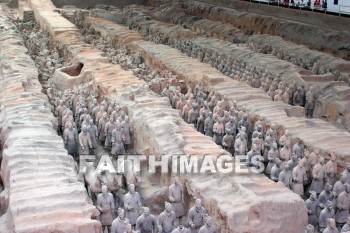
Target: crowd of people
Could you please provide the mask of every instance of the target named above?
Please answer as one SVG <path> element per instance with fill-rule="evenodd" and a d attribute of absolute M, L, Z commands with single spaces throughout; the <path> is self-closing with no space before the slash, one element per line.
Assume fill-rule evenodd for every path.
<path fill-rule="evenodd" d="M 327 0 L 317 0 L 313 1 L 309 0 L 271 0 L 272 3 L 278 2 L 281 4 L 292 6 L 301 7 L 308 7 L 314 9 L 327 9 Z"/>

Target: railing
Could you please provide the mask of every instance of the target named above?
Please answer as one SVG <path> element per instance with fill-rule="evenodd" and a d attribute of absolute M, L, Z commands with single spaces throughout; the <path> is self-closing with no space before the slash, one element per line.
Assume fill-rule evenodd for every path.
<path fill-rule="evenodd" d="M 339 15 L 343 13 L 344 14 L 350 14 L 350 6 L 340 5 L 339 6 Z"/>
<path fill-rule="evenodd" d="M 247 1 L 252 3 L 265 4 L 288 8 L 296 9 L 306 11 L 310 11 L 328 14 L 338 14 L 339 16 L 350 17 L 350 6 L 339 5 L 339 9 L 338 12 L 330 10 L 327 10 L 327 7 L 323 7 L 321 2 L 318 7 L 311 6 L 306 3 L 307 4 L 292 4 L 290 0 L 289 0 L 287 4 L 285 1 L 273 0 L 240 0 L 243 1 Z"/>

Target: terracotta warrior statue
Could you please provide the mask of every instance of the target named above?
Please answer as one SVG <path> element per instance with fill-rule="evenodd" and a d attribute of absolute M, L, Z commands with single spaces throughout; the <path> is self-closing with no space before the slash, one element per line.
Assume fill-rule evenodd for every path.
<path fill-rule="evenodd" d="M 331 201 L 327 201 L 325 207 L 321 212 L 319 216 L 319 228 L 320 232 L 324 232 L 323 231 L 327 226 L 327 219 L 332 218 L 334 218 L 335 215 L 332 202 Z"/>
<path fill-rule="evenodd" d="M 271 174 L 271 170 L 275 163 L 275 161 L 278 157 L 279 159 L 279 151 L 277 145 L 278 144 L 274 142 L 273 141 L 272 146 L 268 153 L 268 161 L 269 161 L 265 170 L 265 174 L 269 175 Z"/>
<path fill-rule="evenodd" d="M 128 223 L 129 225 L 129 221 L 125 216 L 125 210 L 121 208 L 118 208 L 118 216 L 117 218 L 113 220 L 111 228 L 111 232 L 114 233 L 123 233 L 126 231 L 126 227 Z"/>
<path fill-rule="evenodd" d="M 136 233 L 136 231 L 134 231 L 132 226 L 129 222 L 127 225 L 126 223 L 126 230 L 122 233 Z"/>
<path fill-rule="evenodd" d="M 114 200 L 113 196 L 109 191 L 108 193 L 108 189 L 106 185 L 102 185 L 102 193 L 98 195 L 97 200 L 97 207 L 101 214 L 100 215 L 100 219 L 102 226 L 102 227 L 104 231 L 106 227 L 107 228 L 109 233 L 111 232 L 111 227 L 113 219 L 114 211 L 115 211 Z"/>
<path fill-rule="evenodd" d="M 347 182 L 349 185 L 350 183 L 350 163 L 348 162 L 346 162 L 346 169 L 341 173 L 344 174 L 346 176 Z"/>
<path fill-rule="evenodd" d="M 237 135 L 236 134 L 236 139 L 240 137 L 242 134 L 243 136 L 247 142 L 248 140 L 248 135 L 246 131 L 246 128 L 245 127 L 241 127 Z"/>
<path fill-rule="evenodd" d="M 112 132 L 112 148 L 111 152 L 113 156 L 123 155 L 125 152 L 123 141 L 123 134 L 122 130 L 121 125 L 118 121 L 116 124 L 115 122 L 115 128 Z"/>
<path fill-rule="evenodd" d="M 281 167 L 281 160 L 278 158 L 277 157 L 274 161 L 274 164 L 272 168 L 271 167 L 271 172 L 270 179 L 276 182 L 277 182 L 279 178 L 279 174 L 280 174 L 282 170 Z"/>
<path fill-rule="evenodd" d="M 291 171 L 293 171 L 293 169 L 297 166 L 298 162 L 298 160 L 297 155 L 293 154 L 292 154 L 291 158 L 288 162 L 287 160 L 287 165 L 289 165 Z"/>
<path fill-rule="evenodd" d="M 244 138 L 244 134 L 240 134 L 238 138 L 235 141 L 234 147 L 235 149 L 235 155 L 245 155 L 247 151 L 247 142 L 245 136 Z"/>
<path fill-rule="evenodd" d="M 223 148 L 229 152 L 229 153 L 233 154 L 234 152 L 234 141 L 235 143 L 234 137 L 233 135 L 229 135 L 227 132 L 226 134 L 223 138 L 222 140 L 222 144 Z"/>
<path fill-rule="evenodd" d="M 313 117 L 314 105 L 314 101 L 313 90 L 311 86 L 306 94 L 305 112 L 305 114 L 307 118 L 311 118 Z"/>
<path fill-rule="evenodd" d="M 105 128 L 106 125 L 108 121 L 109 121 L 107 112 L 104 112 L 101 118 L 99 119 L 98 124 L 99 135 L 100 137 L 99 139 L 102 145 L 104 145 L 106 139 Z"/>
<path fill-rule="evenodd" d="M 248 116 L 246 114 L 244 115 L 243 115 L 242 119 L 239 121 L 238 126 L 237 126 L 239 130 L 243 127 L 245 127 L 247 130 L 249 126 L 248 120 Z"/>
<path fill-rule="evenodd" d="M 325 186 L 325 188 L 319 195 L 318 200 L 319 204 L 318 213 L 319 214 L 324 207 L 325 209 L 325 205 L 327 201 L 331 201 L 333 204 L 333 200 L 336 198 L 335 194 L 336 193 L 332 191 L 332 187 L 331 185 L 327 183 Z"/>
<path fill-rule="evenodd" d="M 79 135 L 79 143 L 80 145 L 79 150 L 79 154 L 82 155 L 89 155 L 89 148 L 93 147 L 92 146 L 89 133 L 86 127 L 84 127 Z"/>
<path fill-rule="evenodd" d="M 199 233 L 216 233 L 216 229 L 212 222 L 212 220 L 210 216 L 206 216 L 205 219 L 205 225 L 200 228 L 198 232 Z"/>
<path fill-rule="evenodd" d="M 129 117 L 127 116 L 125 116 L 125 120 L 121 123 L 123 134 L 123 142 L 126 153 L 127 152 L 131 149 L 132 139 L 133 128 L 129 120 Z"/>
<path fill-rule="evenodd" d="M 213 137 L 213 130 L 214 120 L 212 116 L 213 116 L 211 111 L 210 113 L 209 111 L 208 116 L 205 120 L 204 126 L 204 130 L 205 134 L 207 136 Z"/>
<path fill-rule="evenodd" d="M 158 222 L 159 232 L 162 233 L 171 233 L 175 228 L 176 213 L 172 210 L 172 206 L 170 203 L 166 202 L 165 205 L 165 210 L 159 215 Z"/>
<path fill-rule="evenodd" d="M 310 197 L 305 202 L 308 212 L 308 223 L 314 225 L 312 226 L 316 227 L 318 222 L 317 213 L 318 205 L 319 203 L 317 199 L 317 195 L 316 192 L 312 191 L 310 191 Z"/>
<path fill-rule="evenodd" d="M 290 189 L 292 188 L 292 171 L 291 173 L 290 168 L 288 164 L 285 164 L 283 167 L 283 169 L 279 175 L 278 181 L 282 182 L 285 186 L 286 187 Z"/>
<path fill-rule="evenodd" d="M 176 215 L 176 218 L 180 218 L 185 215 L 184 208 L 184 196 L 183 187 L 179 180 L 179 176 L 175 176 L 173 180 L 173 184 L 169 187 L 169 199 L 172 204 L 173 209 Z"/>
<path fill-rule="evenodd" d="M 304 187 L 303 183 L 305 174 L 303 168 L 303 163 L 300 161 L 299 161 L 297 166 L 292 170 L 292 177 L 293 183 L 292 190 L 296 193 L 302 197 L 304 196 Z"/>
<path fill-rule="evenodd" d="M 316 164 L 312 171 L 312 173 L 313 179 L 310 187 L 310 191 L 314 191 L 318 194 L 321 193 L 324 188 L 325 176 L 325 170 L 324 159 L 325 158 L 321 157 L 318 164 Z"/>
<path fill-rule="evenodd" d="M 331 154 L 331 159 L 326 163 L 325 168 L 325 174 L 326 182 L 331 184 L 333 186 L 335 184 L 336 180 L 337 169 L 338 165 L 337 166 L 336 156 L 335 154 Z"/>
<path fill-rule="evenodd" d="M 344 225 L 341 229 L 341 233 L 350 232 L 350 215 L 347 219 L 346 225 L 345 223 Z"/>
<path fill-rule="evenodd" d="M 196 127 L 199 132 L 203 134 L 204 134 L 204 130 L 205 118 L 205 113 L 203 112 L 200 116 L 197 121 Z"/>
<path fill-rule="evenodd" d="M 282 162 L 282 164 L 287 164 L 287 163 L 291 158 L 291 147 L 290 149 L 289 144 L 284 144 L 284 146 L 280 148 L 280 158 Z"/>
<path fill-rule="evenodd" d="M 305 230 L 305 233 L 314 233 L 314 226 L 310 224 L 308 224 Z"/>
<path fill-rule="evenodd" d="M 346 175 L 342 174 L 339 181 L 336 182 L 333 187 L 333 192 L 335 192 L 336 196 L 339 196 L 340 193 L 345 190 L 345 185 L 347 181 L 347 179 Z"/>
<path fill-rule="evenodd" d="M 293 105 L 298 106 L 302 106 L 303 102 L 303 100 L 302 91 L 300 87 L 298 87 L 296 92 L 294 93 L 293 98 Z"/>
<path fill-rule="evenodd" d="M 204 225 L 204 218 L 206 214 L 206 210 L 205 209 L 202 205 L 201 199 L 195 199 L 195 203 L 193 207 L 189 210 L 188 215 L 188 222 L 190 229 L 191 233 L 198 233 L 199 229 Z"/>
<path fill-rule="evenodd" d="M 139 217 L 139 211 L 142 205 L 141 206 L 141 201 L 139 193 L 135 191 L 135 186 L 134 184 L 130 184 L 129 187 L 129 191 L 126 195 L 125 193 L 124 201 L 124 205 L 126 212 L 126 216 L 129 220 L 130 224 L 134 226 L 136 225 L 137 218 Z"/>
<path fill-rule="evenodd" d="M 191 233 L 191 231 L 183 226 L 184 225 L 180 225 L 171 232 L 173 233 Z"/>
<path fill-rule="evenodd" d="M 272 147 L 272 143 L 274 142 L 272 137 L 272 133 L 269 129 L 266 133 L 266 134 L 264 142 L 264 150 L 263 157 L 265 162 L 267 163 L 268 161 L 268 153 Z"/>
<path fill-rule="evenodd" d="M 337 199 L 337 210 L 335 215 L 335 219 L 336 223 L 340 226 L 346 223 L 349 216 L 350 202 L 350 185 L 348 184 L 345 185 L 345 190 L 342 192 L 340 194 Z"/>
<path fill-rule="evenodd" d="M 109 121 L 106 123 L 104 128 L 104 132 L 100 132 L 105 134 L 105 140 L 104 147 L 106 150 L 110 150 L 112 146 L 112 132 L 114 129 L 115 128 L 113 119 L 114 118 L 110 117 Z"/>
<path fill-rule="evenodd" d="M 231 116 L 229 120 L 230 121 L 226 123 L 225 128 L 225 132 L 230 135 L 233 135 L 234 139 L 236 135 L 236 126 L 235 121 L 233 116 Z"/>
<path fill-rule="evenodd" d="M 213 136 L 214 142 L 218 145 L 222 145 L 222 141 L 224 134 L 224 126 L 222 122 L 222 118 L 219 118 L 217 122 L 213 125 L 213 129 L 214 137 Z"/>
<path fill-rule="evenodd" d="M 72 123 L 69 122 L 68 128 L 64 130 L 64 139 L 68 153 L 74 157 L 76 157 L 78 153 L 77 148 L 78 140 L 78 136 L 76 128 L 73 127 Z"/>
<path fill-rule="evenodd" d="M 292 149 L 292 153 L 296 154 L 298 158 L 300 158 L 304 157 L 304 146 L 302 140 L 298 138 L 298 139 L 297 143 L 293 145 Z"/>
<path fill-rule="evenodd" d="M 157 233 L 158 231 L 157 221 L 155 217 L 151 214 L 150 215 L 150 211 L 148 207 L 144 207 L 143 213 L 142 215 L 138 217 L 136 224 L 136 231 L 142 233 Z"/>
<path fill-rule="evenodd" d="M 253 162 L 252 161 L 253 157 L 256 156 L 261 156 L 259 149 L 258 151 L 258 146 L 256 144 L 252 144 L 251 149 L 247 154 L 246 158 L 246 162 L 247 166 L 254 166 Z"/>
<path fill-rule="evenodd" d="M 333 218 L 329 218 L 328 220 L 327 218 L 327 226 L 323 231 L 322 233 L 337 233 L 339 232 L 336 226 L 335 221 Z"/>
<path fill-rule="evenodd" d="M 186 105 L 183 107 L 182 112 L 181 114 L 184 120 L 188 123 L 189 123 L 188 120 L 188 116 L 189 112 L 192 107 L 191 102 L 192 101 L 188 100 L 186 101 Z"/>
<path fill-rule="evenodd" d="M 282 146 L 284 146 L 288 145 L 288 148 L 291 148 L 292 144 L 291 146 L 291 138 L 289 134 L 289 130 L 285 130 L 283 135 L 281 136 L 279 140 L 279 144 Z"/>
<path fill-rule="evenodd" d="M 89 121 L 89 125 L 87 127 L 88 132 L 89 132 L 91 144 L 91 147 L 93 151 L 97 148 L 98 132 L 97 126 L 93 123 L 93 119 L 90 119 Z"/>
<path fill-rule="evenodd" d="M 193 104 L 192 107 L 188 113 L 188 117 L 187 121 L 189 124 L 193 124 L 195 125 L 197 124 L 197 120 L 199 116 L 198 106 L 197 104 Z"/>

